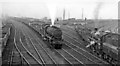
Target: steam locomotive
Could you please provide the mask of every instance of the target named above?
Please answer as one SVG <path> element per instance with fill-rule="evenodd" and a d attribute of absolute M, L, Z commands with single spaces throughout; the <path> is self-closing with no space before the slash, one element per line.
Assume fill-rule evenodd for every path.
<path fill-rule="evenodd" d="M 109 62 L 116 63 L 120 63 L 120 59 L 119 55 L 118 55 L 120 51 L 119 52 L 120 48 L 120 44 L 119 46 L 120 40 L 119 42 L 120 35 L 118 34 L 112 33 L 108 33 L 104 35 L 100 38 L 101 42 L 101 47 L 100 47 L 102 50 L 101 49 L 102 53 L 101 51 L 102 58 L 108 61 Z"/>
<path fill-rule="evenodd" d="M 119 42 L 120 44 L 119 37 L 120 39 L 120 34 L 113 33 L 109 32 L 110 33 L 106 32 L 103 32 L 105 33 L 98 35 L 100 36 L 96 36 L 89 33 L 91 32 L 89 30 L 85 32 L 83 31 L 84 32 L 80 31 L 82 30 L 76 29 L 77 33 L 82 37 L 84 37 L 81 39 L 83 39 L 89 44 L 85 46 L 90 49 L 101 58 L 105 60 L 110 63 L 115 64 L 116 64 L 120 63 L 120 58 L 118 54 L 119 54 L 120 50 L 120 45 Z M 83 33 L 85 34 L 82 34 Z"/>
<path fill-rule="evenodd" d="M 63 41 L 62 37 L 62 33 L 61 29 L 55 26 L 51 26 L 50 24 L 43 24 L 41 30 L 42 28 L 43 36 L 42 34 L 43 40 L 44 40 L 49 42 L 51 47 L 54 47 L 56 49 L 61 49 L 62 47 Z"/>

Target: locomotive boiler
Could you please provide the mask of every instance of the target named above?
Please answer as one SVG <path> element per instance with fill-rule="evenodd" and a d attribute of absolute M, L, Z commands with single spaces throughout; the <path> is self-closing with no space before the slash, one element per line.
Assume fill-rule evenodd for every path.
<path fill-rule="evenodd" d="M 50 46 L 55 48 L 56 49 L 61 49 L 62 47 L 62 40 L 63 42 L 62 37 L 62 33 L 61 29 L 55 26 L 51 26 L 50 24 L 45 24 L 43 25 L 42 26 L 43 36 L 43 40 L 48 41 L 50 44 Z"/>

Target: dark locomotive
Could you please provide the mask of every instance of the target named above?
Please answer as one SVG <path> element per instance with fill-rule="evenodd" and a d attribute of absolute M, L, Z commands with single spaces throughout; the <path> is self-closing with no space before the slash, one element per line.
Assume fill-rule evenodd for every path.
<path fill-rule="evenodd" d="M 92 33 L 92 30 L 90 30 L 87 28 L 83 29 L 85 28 L 80 29 L 76 28 L 76 31 L 84 41 L 88 42 L 87 43 L 86 47 L 90 49 L 95 53 L 101 58 L 105 60 L 110 63 L 115 64 L 120 63 L 120 58 L 118 56 L 120 55 L 118 55 L 120 51 L 119 52 L 120 48 L 120 44 L 118 43 L 120 43 L 119 38 L 120 38 L 120 34 L 113 33 L 109 32 L 101 32 L 100 34 L 96 35 L 94 34 L 97 32 Z"/>
<path fill-rule="evenodd" d="M 119 34 L 112 33 L 108 33 L 104 35 L 100 38 L 101 40 L 101 44 L 102 46 L 101 47 L 103 52 L 101 53 L 103 57 L 103 59 L 107 60 L 109 62 L 116 62 L 114 63 L 119 62 L 120 62 L 120 60 L 118 56 L 119 51 L 120 49 L 119 50 L 120 46 L 119 44 L 120 42 L 119 40 L 120 36 Z"/>
<path fill-rule="evenodd" d="M 62 33 L 61 29 L 55 26 L 51 26 L 50 24 L 43 24 L 41 29 L 42 29 L 43 34 L 42 38 L 43 36 L 43 40 L 48 41 L 50 44 L 50 46 L 55 48 L 56 49 L 61 49 L 62 47 L 62 41 L 63 43 L 62 37 Z"/>

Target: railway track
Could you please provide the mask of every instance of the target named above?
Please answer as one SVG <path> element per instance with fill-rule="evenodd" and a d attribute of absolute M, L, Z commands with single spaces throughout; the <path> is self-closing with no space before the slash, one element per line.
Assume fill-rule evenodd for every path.
<path fill-rule="evenodd" d="M 12 53 L 14 42 L 13 43 L 14 39 L 14 30 L 12 26 L 12 24 L 10 24 L 10 28 L 7 30 L 9 30 L 7 34 L 9 35 L 9 38 L 6 34 L 5 38 L 6 36 L 5 41 L 3 45 L 4 47 L 2 53 L 3 57 L 2 55 L 2 66 L 12 65 L 11 64 L 13 53 L 13 51 Z M 7 41 L 6 39 L 7 37 Z"/>
<path fill-rule="evenodd" d="M 24 39 L 25 34 L 27 37 L 26 32 L 24 35 L 21 31 L 17 30 L 18 28 L 19 30 L 18 26 L 15 31 L 15 35 L 14 40 L 15 49 L 13 50 L 16 50 L 12 52 L 10 66 L 14 65 L 16 60 L 15 61 L 14 53 L 18 53 L 16 54 L 20 56 L 19 60 L 22 61 L 23 64 L 25 61 L 28 66 L 31 66 L 31 64 L 37 64 L 41 65 L 42 64 L 47 64 L 43 61 L 46 59 L 46 62 L 49 64 L 50 64 L 51 61 L 52 63 L 51 62 L 52 66 L 54 65 L 52 64 L 57 64 L 47 52 L 44 48 L 43 49 L 42 46 L 41 44 L 41 46 L 42 50 L 41 48 L 40 50 L 40 47 L 36 47 L 38 46 L 36 45 L 35 44 L 33 41 L 34 40 L 29 37 L 26 39 L 25 40 L 29 41 L 29 45 L 30 45 L 29 47 L 25 46 L 27 44 L 28 46 L 28 43 L 24 43 L 27 41 L 23 41 Z M 43 55 L 44 57 L 44 60 L 42 60 L 40 59 L 42 58 L 38 52 L 38 49 L 39 48 L 39 49 L 41 52 L 41 54 L 45 54 Z M 50 59 L 49 60 L 46 58 L 48 56 L 45 56 L 46 55 L 47 53 Z M 31 51 L 28 50 L 30 49 L 34 50 L 34 53 Z M 38 57 L 39 55 L 40 60 L 38 60 Z M 47 61 L 48 61 L 50 62 L 48 63 Z M 38 55 L 37 57 L 36 55 L 37 55 Z M 41 62 L 39 61 L 41 60 Z M 31 44 L 30 43 L 31 41 Z M 46 51 L 46 54 L 45 53 Z"/>
<path fill-rule="evenodd" d="M 37 36 L 35 36 L 35 37 L 32 34 L 30 34 L 31 35 L 31 37 L 34 37 L 34 39 L 32 39 L 32 41 L 35 40 L 35 42 L 37 42 L 37 44 L 39 45 L 39 48 L 41 48 L 44 49 L 44 51 L 42 51 L 42 54 L 45 54 L 45 53 L 43 53 L 43 52 L 46 52 L 47 54 L 51 59 L 54 60 L 54 62 L 55 64 L 59 64 L 58 60 L 56 60 L 57 58 L 55 58 L 55 56 L 52 54 L 53 52 L 50 51 L 47 47 L 47 46 L 45 46 L 45 44 L 43 42 L 41 42 L 41 40 L 39 38 L 37 38 Z M 30 31 L 29 33 L 33 31 Z M 66 62 L 68 64 L 68 62 Z M 44 58 L 47 59 L 47 58 Z M 62 63 L 60 62 L 62 64 Z M 39 40 L 38 40 L 39 39 Z M 44 45 L 44 46 L 43 45 Z M 45 56 L 45 55 L 44 56 Z"/>
<path fill-rule="evenodd" d="M 29 49 L 25 46 L 25 44 L 23 44 L 22 40 L 21 40 L 21 34 L 23 34 L 19 31 L 17 29 L 15 30 L 14 44 L 17 55 L 20 55 L 20 57 L 21 59 L 18 60 L 22 61 L 22 63 L 25 63 L 25 65 L 32 66 L 32 64 L 35 64 L 40 66 L 41 65 L 42 66 L 42 64 L 40 60 L 37 59 L 35 56 L 35 55 L 32 54 L 32 52 L 29 51 Z M 15 58 L 17 58 L 17 57 L 13 57 L 15 55 L 13 54 L 13 56 L 11 56 L 11 65 L 15 64 L 13 62 L 16 62 L 18 59 L 16 61 Z M 11 53 L 15 53 L 15 51 Z M 32 49 L 32 48 L 31 48 Z M 26 63 L 25 62 L 26 62 Z M 22 65 L 22 64 L 21 65 Z"/>
<path fill-rule="evenodd" d="M 22 40 L 19 41 L 15 39 L 17 38 L 14 39 L 15 47 L 21 56 L 26 62 L 29 66 L 31 66 L 31 64 L 37 64 L 37 63 L 41 65 L 41 61 L 40 63 L 33 54 L 25 47 L 21 41 Z M 15 35 L 16 37 L 16 32 Z M 19 42 L 21 43 L 18 43 Z M 31 61 L 31 59 L 32 59 L 32 60 Z M 34 60 L 34 61 L 33 62 L 33 60 Z"/>
<path fill-rule="evenodd" d="M 72 38 L 70 35 L 67 34 L 65 35 L 68 39 L 69 37 L 69 40 L 74 40 L 70 42 L 67 40 L 64 40 L 69 43 L 70 43 L 70 47 L 72 44 L 72 46 L 77 48 L 77 50 L 81 51 L 79 50 L 84 51 L 84 55 L 86 52 L 89 57 L 90 57 L 90 56 L 95 59 L 97 60 L 94 60 L 102 64 L 108 64 L 108 63 L 99 58 L 87 51 L 80 47 L 81 45 L 82 44 L 78 41 Z M 74 44 L 73 45 L 73 43 L 74 43 Z"/>
<path fill-rule="evenodd" d="M 75 58 L 78 62 L 82 64 L 85 64 L 86 61 L 84 61 L 86 57 L 89 61 L 87 61 L 87 63 L 92 63 L 92 64 L 100 64 L 100 63 L 93 61 L 93 59 L 88 58 L 87 56 L 83 55 L 82 53 L 78 52 L 78 50 L 74 49 L 68 45 L 66 44 L 71 49 L 72 49 L 73 52 L 71 52 L 71 50 L 70 51 L 65 49 L 62 49 L 62 51 L 60 52 L 60 51 L 57 51 L 57 52 L 62 54 L 63 53 L 63 54 L 65 54 L 65 52 L 70 55 L 71 57 Z M 73 56 L 73 53 L 76 52 L 77 55 L 79 54 L 81 56 L 83 57 L 75 56 L 75 55 Z M 84 57 L 84 59 L 82 61 L 84 61 L 84 63 L 79 60 L 80 58 Z M 66 59 L 66 57 L 64 57 L 65 59 L 68 60 L 68 59 Z M 78 58 L 79 57 L 79 59 Z M 83 52 L 83 51 L 82 51 Z M 62 52 L 62 53 L 61 52 Z M 62 55 L 63 56 L 63 55 Z M 77 58 L 76 57 L 77 57 Z M 69 63 L 70 63 L 70 62 Z"/>
<path fill-rule="evenodd" d="M 26 38 L 25 41 L 23 37 L 22 36 L 19 40 L 23 47 L 25 44 L 26 46 L 22 48 L 25 49 L 23 50 L 30 49 L 31 46 L 32 48 L 33 46 L 34 51 L 34 55 L 32 55 L 36 57 L 34 58 L 38 57 L 36 58 L 42 59 L 41 62 L 42 64 L 46 64 L 51 62 L 52 60 L 51 64 L 72 64 L 70 65 L 75 64 L 83 64 L 81 65 L 86 66 L 86 64 L 101 64 L 103 63 L 99 63 L 95 61 L 91 61 L 94 60 L 99 60 L 93 57 L 95 56 L 93 56 L 88 53 L 88 55 L 86 54 L 87 52 L 80 49 L 80 46 L 79 48 L 75 46 L 74 47 L 74 43 L 72 46 L 72 43 L 66 42 L 65 45 L 70 49 L 63 48 L 60 50 L 55 50 L 55 49 L 51 51 L 50 50 L 45 43 L 47 42 L 43 42 L 38 36 L 40 36 L 36 33 L 40 33 L 42 35 L 38 29 L 36 31 L 35 28 L 31 30 L 30 27 L 29 25 L 29 27 L 25 27 L 21 29 L 23 31 L 19 34 L 21 34 Z M 59 54 L 60 58 L 56 58 L 54 54 L 58 54 L 57 57 Z M 30 52 L 29 50 L 26 52 L 30 54 Z M 62 60 L 60 63 L 60 59 L 64 60 L 64 63 Z M 49 60 L 48 59 L 50 60 L 48 63 L 48 61 L 46 61 L 46 59 Z M 92 56 L 92 58 L 93 59 L 89 58 L 89 54 L 91 58 Z M 46 55 L 47 58 L 43 57 Z M 36 54 L 38 56 L 35 56 L 35 52 Z M 30 47 L 28 45 L 27 47 L 28 43 L 30 46 Z M 21 56 L 25 56 L 23 55 L 25 54 L 21 55 Z M 27 61 L 29 62 L 28 58 Z M 33 54 L 32 51 L 31 54 Z M 37 31 L 39 32 L 34 32 Z"/>
<path fill-rule="evenodd" d="M 5 46 L 6 46 L 8 39 L 10 35 L 10 33 L 11 27 L 9 27 L 6 33 L 0 33 L 2 34 L 2 41 L 3 45 L 2 43 L 3 50 L 2 48 L 3 51 Z M 4 32 L 4 28 L 1 30 Z M 10 24 L 9 26 L 11 26 Z M 5 26 L 6 26 L 6 25 L 5 24 Z M 5 28 L 5 30 L 6 30 L 6 29 Z"/>
<path fill-rule="evenodd" d="M 65 51 L 67 50 L 62 49 L 62 51 L 54 50 L 59 54 L 60 54 L 61 57 L 64 57 L 62 58 L 68 62 L 66 63 L 73 64 L 84 64 L 76 58 L 71 54 L 67 52 Z M 41 41 L 38 37 L 34 35 L 36 37 L 34 38 L 38 38 L 36 39 L 40 44 L 41 42 L 38 41 Z M 30 30 L 29 34 L 31 32 Z M 43 42 L 42 43 L 43 44 L 45 45 Z M 62 53 L 62 54 L 61 55 L 61 53 Z"/>
<path fill-rule="evenodd" d="M 27 39 L 30 43 L 28 44 L 32 44 L 35 49 L 37 53 L 40 57 L 42 60 L 43 64 L 56 64 L 56 63 L 46 50 L 40 45 L 39 47 L 37 42 L 36 44 L 36 41 L 33 41 L 34 39 L 30 37 L 29 36 L 28 34 L 24 32 L 24 36 L 28 37 L 27 38 L 26 41 Z M 23 31 L 25 31 L 24 28 Z"/>
<path fill-rule="evenodd" d="M 73 45 L 73 49 L 74 47 L 79 48 L 88 53 L 88 55 L 92 55 L 92 54 L 80 47 L 82 46 L 80 39 L 78 39 L 78 37 L 71 36 L 71 34 L 67 33 L 65 31 L 63 31 L 65 33 L 65 35 L 67 35 L 67 38 L 69 37 L 70 38 L 72 39 L 71 41 L 73 40 L 79 43 L 79 45 L 75 45 L 73 43 L 75 43 L 75 42 L 72 42 L 72 43 L 67 40 L 66 40 L 68 43 L 71 43 L 71 45 L 69 46 L 69 44 L 68 45 L 69 47 L 72 47 L 71 45 Z M 99 62 L 97 61 L 98 63 L 100 63 L 100 64 L 109 64 L 107 62 L 101 59 L 97 58 L 94 54 L 93 57 L 94 57 L 100 61 L 102 62 Z M 71 31 L 71 30 L 70 30 Z M 83 42 L 82 42 L 83 43 Z M 80 46 L 79 46 L 80 45 Z M 79 47 L 78 46 L 79 46 Z M 92 60 L 92 59 L 91 60 Z"/>
<path fill-rule="evenodd" d="M 63 50 L 59 51 L 61 50 L 56 50 L 54 48 L 54 52 L 55 51 L 59 54 L 60 54 L 60 56 L 66 61 L 65 64 L 67 61 L 67 64 L 84 64 L 76 58 L 71 54 L 65 51 L 66 50 Z M 40 42 L 41 39 L 37 38 L 37 37 L 36 35 L 37 41 L 41 43 L 42 42 L 44 44 L 41 40 Z M 57 62 L 59 62 L 58 60 Z M 45 45 L 44 46 L 45 48 Z"/>

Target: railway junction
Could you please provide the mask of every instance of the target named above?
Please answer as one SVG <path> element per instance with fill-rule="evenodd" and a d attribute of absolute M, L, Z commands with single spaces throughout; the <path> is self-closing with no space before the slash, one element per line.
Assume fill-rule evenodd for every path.
<path fill-rule="evenodd" d="M 10 21 L 7 23 L 10 23 L 10 31 L 9 29 L 10 35 L 8 37 L 4 50 L 2 52 L 2 66 L 12 66 L 16 65 L 23 66 L 42 66 L 59 66 L 57 65 L 64 66 L 72 66 L 76 65 L 81 66 L 93 66 L 95 65 L 102 66 L 111 65 L 108 62 L 98 57 L 90 52 L 90 50 L 86 49 L 83 45 L 84 42 L 83 41 L 78 39 L 78 37 L 76 33 L 68 29 L 67 31 L 65 28 L 61 28 L 63 33 L 62 38 L 63 36 L 63 45 L 61 49 L 57 49 L 51 48 L 49 46 L 49 42 L 43 40 L 42 37 L 44 34 L 41 28 L 42 28 L 42 25 L 38 24 L 39 25 L 32 25 L 32 22 L 30 25 L 28 21 L 22 20 L 20 22 L 19 18 L 10 18 L 6 21 Z"/>

